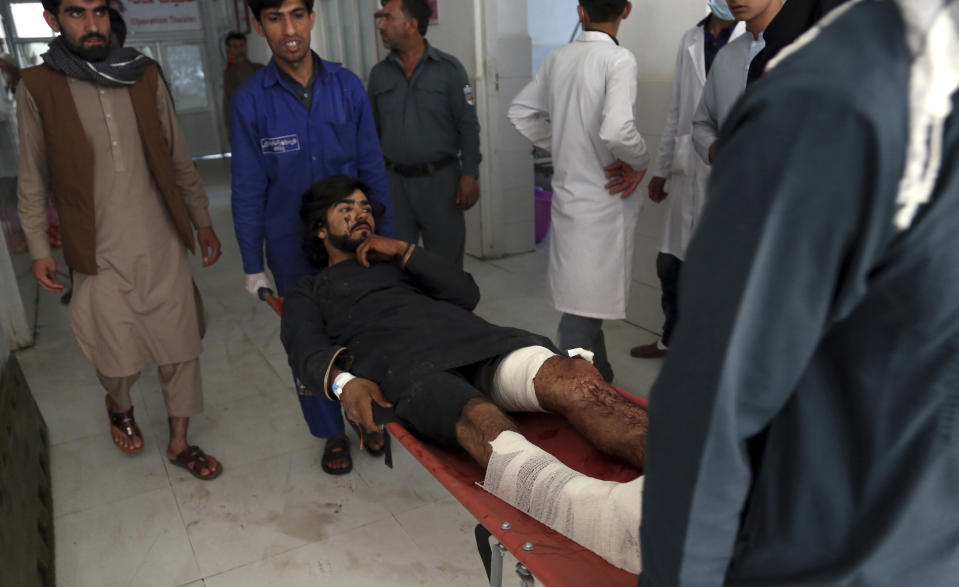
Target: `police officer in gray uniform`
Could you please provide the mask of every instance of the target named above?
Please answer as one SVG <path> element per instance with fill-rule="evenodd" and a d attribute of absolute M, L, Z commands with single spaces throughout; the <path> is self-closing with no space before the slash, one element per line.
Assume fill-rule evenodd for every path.
<path fill-rule="evenodd" d="M 462 266 L 465 244 L 465 221 L 463 213 L 479 200 L 478 172 L 481 155 L 479 149 L 479 125 L 476 113 L 474 92 L 463 66 L 455 57 L 434 48 L 424 39 L 432 10 L 426 0 L 382 0 L 382 10 L 377 13 L 377 28 L 390 54 L 371 70 L 368 90 L 385 160 L 394 206 L 394 235 L 397 239 L 416 243 L 422 235 L 424 247 Z"/>

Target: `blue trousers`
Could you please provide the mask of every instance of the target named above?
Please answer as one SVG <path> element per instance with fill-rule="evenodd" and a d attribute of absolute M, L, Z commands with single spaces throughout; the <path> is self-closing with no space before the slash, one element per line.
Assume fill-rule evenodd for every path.
<path fill-rule="evenodd" d="M 297 384 L 297 393 L 303 414 L 312 435 L 319 438 L 329 438 L 343 434 L 345 430 L 340 404 L 328 399 L 323 390 L 310 390 L 313 395 L 304 395 Z M 285 267 L 271 267 L 278 294 L 282 297 L 304 274 L 300 271 L 285 273 L 281 272 Z"/>

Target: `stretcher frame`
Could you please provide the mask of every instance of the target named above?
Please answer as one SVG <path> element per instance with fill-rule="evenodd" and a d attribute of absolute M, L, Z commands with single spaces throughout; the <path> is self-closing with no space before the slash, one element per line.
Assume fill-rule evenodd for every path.
<path fill-rule="evenodd" d="M 404 446 L 419 463 L 477 519 L 478 523 L 474 531 L 478 551 L 484 565 L 491 587 L 502 587 L 505 555 L 508 550 L 518 561 L 515 571 L 523 587 L 534 587 L 537 579 L 549 587 L 573 587 L 593 584 L 608 587 L 634 587 L 638 580 L 638 576 L 613 566 L 600 557 L 481 488 L 486 473 L 465 451 L 433 445 L 416 437 L 396 421 L 384 425 L 390 435 Z M 589 443 L 563 418 L 557 415 L 540 413 L 518 413 L 511 414 L 528 440 L 580 473 L 606 481 L 627 482 L 639 477 L 641 471 L 601 453 Z M 259 294 L 278 314 L 282 313 L 283 299 L 273 296 L 272 292 L 263 288 Z M 647 400 L 619 388 L 614 388 L 627 400 L 647 409 Z"/>
<path fill-rule="evenodd" d="M 421 441 L 395 421 L 385 425 L 392 437 L 402 444 L 479 522 L 475 530 L 477 547 L 484 564 L 491 587 L 500 587 L 503 583 L 504 554 L 508 551 L 518 560 L 516 571 L 524 587 L 535 585 L 536 579 L 549 587 L 576 586 L 593 584 L 614 587 L 635 587 L 639 576 L 613 566 L 595 554 L 484 490 L 479 485 L 485 477 L 484 471 L 465 451 L 445 448 Z M 570 467 L 586 475 L 608 481 L 627 482 L 639 476 L 639 471 L 596 450 L 562 417 L 551 414 L 524 413 L 512 415 L 526 438 Z M 647 401 L 617 387 L 624 398 L 646 409 Z M 490 536 L 496 541 L 490 545 Z"/>

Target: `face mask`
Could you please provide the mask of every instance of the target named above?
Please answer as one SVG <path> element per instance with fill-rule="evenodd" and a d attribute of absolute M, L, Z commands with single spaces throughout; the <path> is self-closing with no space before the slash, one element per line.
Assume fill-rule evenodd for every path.
<path fill-rule="evenodd" d="M 729 21 L 736 20 L 729 8 L 726 0 L 709 0 L 709 6 L 711 11 L 719 20 Z"/>

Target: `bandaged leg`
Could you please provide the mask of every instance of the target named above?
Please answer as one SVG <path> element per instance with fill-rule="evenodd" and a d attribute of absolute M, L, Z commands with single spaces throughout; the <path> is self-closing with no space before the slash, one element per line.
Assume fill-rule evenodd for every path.
<path fill-rule="evenodd" d="M 483 486 L 486 490 L 584 547 L 596 553 L 615 566 L 633 573 L 639 573 L 641 568 L 639 534 L 643 477 L 627 483 L 607 482 L 585 476 L 563 465 L 556 458 L 535 446 L 518 433 L 507 431 L 502 433 L 491 443 L 493 451 L 487 469 Z"/>
<path fill-rule="evenodd" d="M 519 349 L 508 354 L 501 362 L 494 375 L 491 396 L 493 403 L 504 411 L 521 412 L 546 412 L 540 405 L 535 392 L 533 380 L 543 363 L 556 354 L 543 346 L 532 346 Z"/>
<path fill-rule="evenodd" d="M 535 391 L 534 379 L 544 363 L 557 354 L 543 346 L 531 346 L 519 349 L 508 354 L 501 362 L 494 375 L 491 396 L 493 403 L 504 411 L 519 412 L 548 412 L 540 404 Z M 569 357 L 580 357 L 592 363 L 593 353 L 584 349 L 578 348 L 569 351 Z"/>

